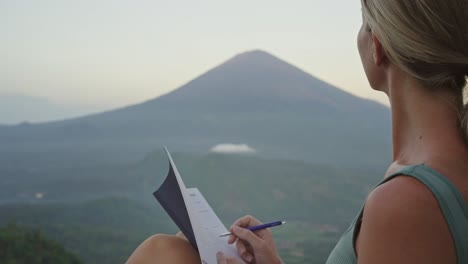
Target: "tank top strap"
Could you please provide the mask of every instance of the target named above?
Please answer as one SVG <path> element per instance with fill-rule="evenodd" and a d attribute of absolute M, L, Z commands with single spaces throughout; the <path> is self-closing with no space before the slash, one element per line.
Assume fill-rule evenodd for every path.
<path fill-rule="evenodd" d="M 458 264 L 464 264 L 468 263 L 468 207 L 461 194 L 452 183 L 445 176 L 431 168 L 423 164 L 406 167 L 399 171 L 391 175 L 379 184 L 380 185 L 400 175 L 410 176 L 417 179 L 422 183 L 433 193 L 436 198 L 447 223 L 450 229 L 456 248 Z"/>

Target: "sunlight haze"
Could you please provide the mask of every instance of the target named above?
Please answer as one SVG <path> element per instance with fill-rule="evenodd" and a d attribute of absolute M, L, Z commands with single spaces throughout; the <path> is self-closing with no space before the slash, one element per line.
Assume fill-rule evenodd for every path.
<path fill-rule="evenodd" d="M 342 0 L 338 1 L 314 0 L 289 2 L 283 1 L 207 1 L 124 1 L 120 0 L 84 1 L 45 0 L 41 1 L 0 1 L 0 39 L 2 47 L 0 54 L 0 93 L 12 93 L 45 98 L 59 104 L 86 105 L 102 110 L 132 104 L 151 99 L 179 87 L 208 70 L 242 52 L 257 49 L 266 51 L 333 85 L 359 96 L 373 99 L 386 104 L 386 97 L 370 89 L 362 69 L 356 46 L 356 36 L 361 24 L 360 0 Z"/>

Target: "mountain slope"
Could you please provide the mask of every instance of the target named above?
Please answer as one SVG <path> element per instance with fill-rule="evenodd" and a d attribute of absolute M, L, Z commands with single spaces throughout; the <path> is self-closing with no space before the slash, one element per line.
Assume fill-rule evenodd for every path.
<path fill-rule="evenodd" d="M 335 162 L 358 166 L 371 163 L 384 164 L 389 157 L 390 142 L 389 111 L 383 105 L 354 96 L 319 80 L 282 60 L 262 51 L 253 51 L 240 54 L 168 94 L 140 104 L 85 117 L 36 125 L 0 127 L 0 141 L 11 153 L 35 150 L 46 151 L 68 155 L 67 148 L 86 154 L 100 152 L 99 156 L 117 155 L 125 159 L 140 155 L 162 145 L 167 145 L 176 150 L 202 152 L 219 143 L 246 143 L 252 146 L 263 156 L 279 158 L 313 160 L 317 162 Z"/>

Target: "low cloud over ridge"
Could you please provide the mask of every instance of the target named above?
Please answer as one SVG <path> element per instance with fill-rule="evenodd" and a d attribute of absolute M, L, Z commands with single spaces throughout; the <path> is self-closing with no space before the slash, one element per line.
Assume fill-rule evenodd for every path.
<path fill-rule="evenodd" d="M 223 143 L 225 144 L 220 144 L 216 145 L 210 149 L 210 152 L 218 153 L 233 154 L 249 154 L 256 153 L 256 150 L 252 148 L 246 144 L 231 144 Z"/>

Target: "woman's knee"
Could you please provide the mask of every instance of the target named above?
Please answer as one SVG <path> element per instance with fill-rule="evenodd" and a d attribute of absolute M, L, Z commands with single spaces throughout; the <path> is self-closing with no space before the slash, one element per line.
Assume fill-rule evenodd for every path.
<path fill-rule="evenodd" d="M 156 263 L 159 261 L 172 261 L 166 263 L 199 263 L 199 259 L 198 254 L 187 240 L 179 236 L 159 234 L 150 237 L 141 244 L 135 251 L 129 259 L 127 263 Z"/>
<path fill-rule="evenodd" d="M 173 235 L 159 234 L 155 234 L 157 235 L 153 235 L 147 239 L 144 243 L 146 243 L 148 248 L 150 248 L 154 251 L 164 251 L 162 252 L 171 251 L 179 251 L 182 249 L 191 249 L 191 247 L 190 243 L 186 240 L 178 236 Z"/>

